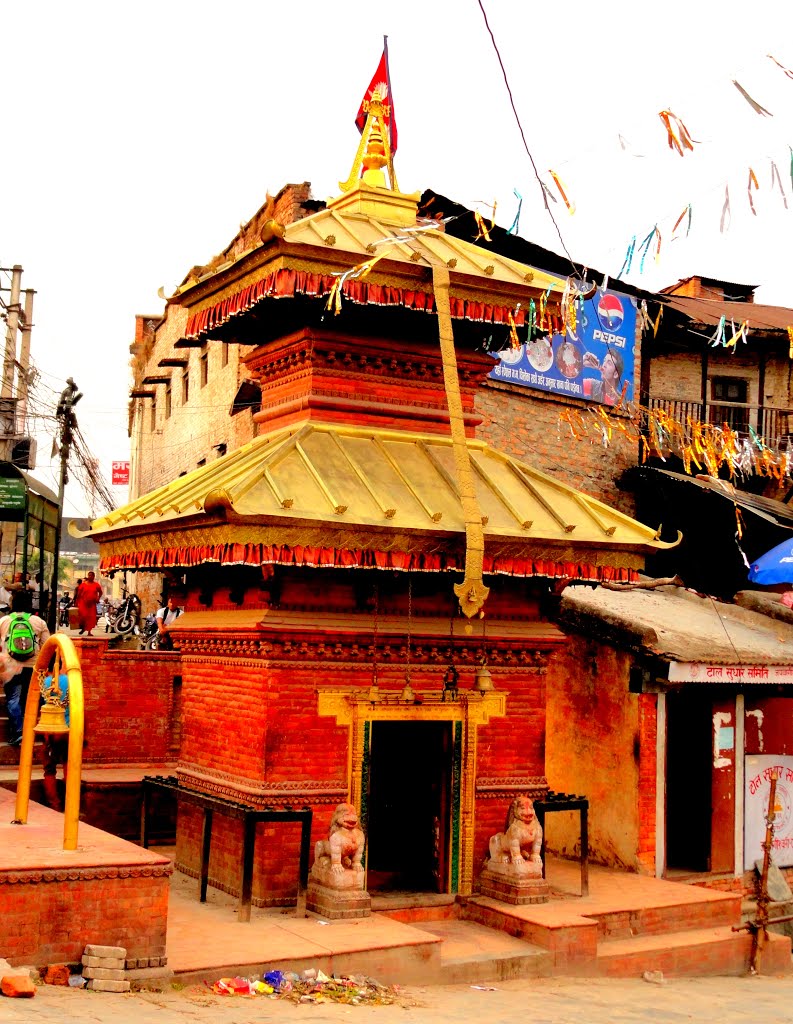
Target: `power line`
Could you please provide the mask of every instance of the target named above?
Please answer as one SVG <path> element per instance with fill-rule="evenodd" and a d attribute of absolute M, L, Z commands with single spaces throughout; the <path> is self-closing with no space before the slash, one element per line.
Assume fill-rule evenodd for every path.
<path fill-rule="evenodd" d="M 502 58 L 483 5 L 482 0 L 477 0 L 480 8 L 500 66 L 515 119 L 517 123 L 521 138 L 542 194 L 544 207 L 553 224 L 562 247 L 571 264 L 574 274 L 579 273 L 577 268 L 563 238 L 558 224 L 548 203 L 546 188 L 540 177 L 534 158 L 528 146 L 524 130 L 515 104 L 513 95 Z"/>

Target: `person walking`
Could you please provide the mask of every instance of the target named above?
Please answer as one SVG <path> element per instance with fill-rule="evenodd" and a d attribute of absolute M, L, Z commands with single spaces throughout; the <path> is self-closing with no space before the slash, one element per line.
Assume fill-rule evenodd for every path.
<path fill-rule="evenodd" d="M 103 594 L 101 586 L 95 579 L 94 571 L 89 571 L 84 581 L 79 584 L 75 592 L 75 604 L 78 610 L 79 627 L 79 635 L 85 634 L 92 636 L 92 631 L 97 623 L 97 605 Z"/>

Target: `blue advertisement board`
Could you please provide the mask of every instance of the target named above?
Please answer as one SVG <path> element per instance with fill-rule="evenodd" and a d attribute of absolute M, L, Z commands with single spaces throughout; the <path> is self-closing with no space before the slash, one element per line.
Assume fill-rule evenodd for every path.
<path fill-rule="evenodd" d="M 493 354 L 499 362 L 489 375 L 492 379 L 609 405 L 618 404 L 624 392 L 626 401 L 634 401 L 634 345 L 636 321 L 636 307 L 633 299 L 612 291 L 597 291 L 593 297 L 584 301 L 582 311 L 579 307 L 575 331 L 568 327 L 566 335 L 540 336 L 515 348 L 509 348 Z"/>

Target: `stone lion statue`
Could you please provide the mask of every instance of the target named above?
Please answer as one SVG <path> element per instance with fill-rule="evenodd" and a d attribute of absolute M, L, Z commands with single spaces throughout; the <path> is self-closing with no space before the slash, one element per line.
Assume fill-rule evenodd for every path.
<path fill-rule="evenodd" d="M 510 865 L 513 869 L 541 874 L 542 864 L 540 853 L 542 843 L 543 831 L 535 815 L 533 802 L 527 795 L 519 795 L 513 800 L 508 813 L 504 832 L 500 832 L 491 837 L 489 845 L 490 860 L 492 865 Z"/>
<path fill-rule="evenodd" d="M 333 815 L 327 839 L 318 841 L 315 845 L 315 873 L 325 873 L 329 872 L 333 875 L 341 876 L 347 871 L 363 874 L 362 859 L 365 842 L 364 834 L 359 825 L 358 815 L 353 805 L 341 802 L 336 808 Z"/>

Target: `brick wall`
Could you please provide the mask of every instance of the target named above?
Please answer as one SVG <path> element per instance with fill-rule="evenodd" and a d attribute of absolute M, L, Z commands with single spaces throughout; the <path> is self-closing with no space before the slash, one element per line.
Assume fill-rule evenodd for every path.
<path fill-rule="evenodd" d="M 3 956 L 13 965 L 79 962 L 86 944 L 119 945 L 125 947 L 129 958 L 165 957 L 166 953 L 166 931 L 169 891 L 167 874 L 147 875 L 140 871 L 106 866 L 100 869 L 41 870 L 0 872 L 0 903 L 2 907 L 2 936 Z"/>
<path fill-rule="evenodd" d="M 547 671 L 547 742 L 546 759 L 548 783 L 553 790 L 586 796 L 590 803 L 590 855 L 595 862 L 631 870 L 647 870 L 646 856 L 649 843 L 647 831 L 650 809 L 654 810 L 654 792 L 639 795 L 655 758 L 655 746 L 644 748 L 653 741 L 649 721 L 642 727 L 642 713 L 649 714 L 650 708 L 640 705 L 640 697 L 628 692 L 628 677 L 631 655 L 577 636 L 570 636 L 568 645 L 552 658 Z M 567 856 L 578 852 L 577 816 L 556 815 L 549 820 L 547 840 L 551 849 Z"/>
<path fill-rule="evenodd" d="M 188 658 L 182 659 L 182 762 L 188 765 L 228 773 L 236 778 L 260 782 L 265 776 L 265 741 L 268 725 L 268 692 L 269 678 L 263 662 L 242 662 L 219 657 L 211 660 Z"/>
<path fill-rule="evenodd" d="M 179 672 L 179 660 L 176 654 L 111 650 L 104 639 L 82 640 L 76 637 L 75 642 L 82 665 L 85 706 L 85 745 L 83 760 L 92 764 L 162 764 L 172 758 L 175 742 L 174 678 Z"/>
<path fill-rule="evenodd" d="M 256 828 L 255 852 L 252 885 L 252 902 L 254 906 L 289 906 L 295 903 L 298 887 L 299 861 L 301 827 L 299 821 L 279 824 L 259 823 Z M 235 896 L 240 895 L 243 848 L 242 823 L 216 812 L 213 822 L 209 867 L 209 885 Z M 179 810 L 175 861 L 177 869 L 197 878 L 200 874 L 200 856 L 203 813 L 196 807 L 185 805 Z M 315 841 L 326 837 L 333 811 L 333 806 L 313 807 L 310 863 L 312 862 Z"/>
<path fill-rule="evenodd" d="M 169 377 L 171 381 L 171 412 L 167 416 L 165 384 L 143 385 L 145 389 L 154 391 L 157 399 L 134 399 L 130 433 L 132 458 L 130 494 L 132 498 L 147 493 L 196 468 L 200 460 L 213 461 L 220 456 L 214 445 L 225 443 L 229 452 L 246 443 L 255 435 L 251 412 L 245 410 L 232 417 L 229 412 L 240 381 L 244 376 L 241 366 L 239 346 L 212 342 L 207 345 L 207 383 L 201 386 L 201 348 L 174 349 L 174 343 L 183 336 L 188 314 L 188 310 L 171 303 L 166 308 L 164 321 L 157 330 L 153 347 L 143 375 L 149 374 Z M 186 402 L 183 391 L 184 370 L 180 367 L 162 368 L 157 365 L 162 358 L 186 359 L 189 385 Z"/>
<path fill-rule="evenodd" d="M 559 421 L 560 414 L 570 404 L 585 411 L 585 403 L 564 403 L 552 396 L 518 386 L 489 381 L 476 394 L 476 411 L 484 418 L 475 435 L 498 449 L 521 459 L 533 467 L 630 515 L 635 512 L 633 495 L 618 489 L 615 482 L 622 472 L 637 461 L 636 445 L 628 442 L 623 434 L 615 432 L 607 448 L 593 437 L 575 440 L 568 425 Z"/>
<path fill-rule="evenodd" d="M 650 392 L 653 397 L 697 402 L 701 400 L 702 365 L 700 353 L 680 353 L 673 355 L 657 355 L 650 362 Z M 756 349 L 737 352 L 734 356 L 723 350 L 710 348 L 708 352 L 708 379 L 715 377 L 732 377 L 748 380 L 748 404 L 759 404 L 761 399 L 759 392 L 759 361 Z M 786 407 L 790 405 L 791 372 L 789 362 L 772 353 L 766 362 L 763 402 L 766 406 Z"/>

